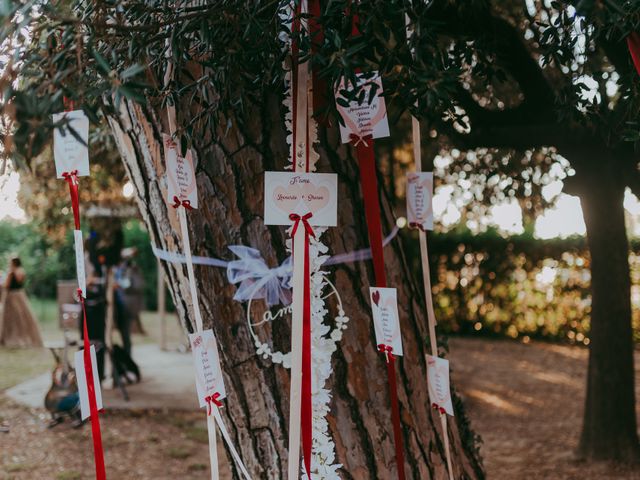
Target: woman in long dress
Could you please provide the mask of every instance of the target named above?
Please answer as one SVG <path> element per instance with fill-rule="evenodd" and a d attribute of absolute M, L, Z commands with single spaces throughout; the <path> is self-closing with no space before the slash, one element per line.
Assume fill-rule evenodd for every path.
<path fill-rule="evenodd" d="M 24 291 L 26 276 L 25 272 L 21 265 L 20 259 L 16 257 L 10 260 L 8 273 L 4 282 L 2 296 L 2 307 L 0 311 L 0 346 L 13 347 L 41 347 L 43 343 L 38 324 L 29 306 L 28 299 Z"/>

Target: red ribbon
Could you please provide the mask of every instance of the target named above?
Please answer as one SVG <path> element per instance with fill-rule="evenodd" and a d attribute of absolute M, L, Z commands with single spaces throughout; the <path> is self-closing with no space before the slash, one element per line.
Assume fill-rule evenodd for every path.
<path fill-rule="evenodd" d="M 638 73 L 640 76 L 640 34 L 637 32 L 632 32 L 627 38 L 627 45 L 633 60 L 633 62 Z"/>
<path fill-rule="evenodd" d="M 84 365 L 89 402 L 95 463 L 96 477 L 97 480 L 106 480 L 106 475 L 100 425 L 97 404 L 93 373 L 92 362 L 90 351 L 90 345 L 87 324 L 87 318 L 85 305 L 85 301 L 82 295 L 82 290 L 78 288 L 77 293 L 82 306 L 83 316 L 83 353 Z"/>
<path fill-rule="evenodd" d="M 294 223 L 291 234 L 293 240 L 301 221 L 305 230 L 304 275 L 303 298 L 303 327 L 302 350 L 301 423 L 303 457 L 308 477 L 311 478 L 312 427 L 312 392 L 311 369 L 311 317 L 310 272 L 309 251 L 310 237 L 315 237 L 314 231 L 307 220 L 313 216 L 310 212 L 302 216 L 293 213 L 288 216 Z"/>
<path fill-rule="evenodd" d="M 418 229 L 422 231 L 425 231 L 423 225 L 417 222 L 410 222 L 409 225 L 409 227 L 414 229 Z"/>
<path fill-rule="evenodd" d="M 71 199 L 72 207 L 74 218 L 75 229 L 80 230 L 79 200 L 78 187 L 79 184 L 77 175 L 79 171 L 74 170 L 70 172 L 63 172 L 62 176 L 69 186 L 69 190 Z"/>
<path fill-rule="evenodd" d="M 373 258 L 376 287 L 386 287 L 386 279 L 383 250 L 380 205 L 379 207 L 377 176 L 374 152 L 374 141 L 371 135 L 361 136 L 352 133 L 349 140 L 357 150 L 357 156 L 359 164 L 361 181 L 365 205 L 365 214 L 367 223 L 369 240 Z M 386 350 L 388 380 L 392 411 L 392 418 L 396 459 L 399 480 L 405 479 L 402 431 L 400 419 L 395 366 L 395 359 L 392 353 Z M 352 15 L 352 36 L 360 35 L 359 25 L 360 21 L 358 14 L 350 11 L 351 5 L 346 13 Z"/>
<path fill-rule="evenodd" d="M 193 210 L 193 208 L 190 203 L 190 200 L 184 200 L 180 201 L 180 199 L 176 196 L 174 196 L 173 199 L 173 205 L 172 203 L 173 208 L 178 208 L 181 206 L 188 210 Z"/>
<path fill-rule="evenodd" d="M 205 401 L 207 402 L 207 415 L 211 416 L 212 410 L 212 402 L 215 406 L 219 407 L 223 407 L 223 403 L 219 400 L 220 394 L 221 393 L 215 392 L 214 394 L 209 396 L 205 397 Z"/>

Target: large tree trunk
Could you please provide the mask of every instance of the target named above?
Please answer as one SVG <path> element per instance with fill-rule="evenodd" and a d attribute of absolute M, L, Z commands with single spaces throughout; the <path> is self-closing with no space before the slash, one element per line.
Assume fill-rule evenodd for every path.
<path fill-rule="evenodd" d="M 591 280 L 592 302 L 587 391 L 583 427 L 578 453 L 588 458 L 628 461 L 636 461 L 640 458 L 635 407 L 633 346 L 631 318 L 629 248 L 626 233 L 623 203 L 625 177 L 616 168 L 614 159 L 606 157 L 604 151 L 602 156 L 587 161 L 584 171 L 578 171 L 578 178 L 582 177 L 580 195 L 587 231 L 588 244 L 591 258 Z"/>
<path fill-rule="evenodd" d="M 219 145 L 206 151 L 196 144 L 200 208 L 188 214 L 193 254 L 231 259 L 227 245 L 241 244 L 257 248 L 272 267 L 287 257 L 284 228 L 265 226 L 262 218 L 263 171 L 283 169 L 288 154 L 279 100 L 271 98 L 264 109 L 254 111 L 254 122 L 241 128 L 235 125 Z M 393 479 L 396 474 L 392 428 L 384 358 L 376 352 L 368 295 L 372 266 L 363 262 L 334 267 L 331 277 L 341 293 L 347 317 L 351 319 L 333 358 L 333 373 L 327 384 L 333 395 L 328 425 L 336 446 L 337 462 L 342 463 L 341 479 Z M 286 477 L 289 374 L 283 367 L 259 358 L 247 329 L 243 304 L 233 301 L 234 287 L 227 282 L 224 269 L 195 266 L 205 327 L 212 327 L 219 342 L 228 398 L 223 414 L 246 465 L 254 478 L 282 479 Z M 427 331 L 420 289 L 415 285 L 398 241 L 386 250 L 386 263 L 390 284 L 397 287 L 405 355 L 397 364 L 408 479 L 447 479 L 439 418 L 429 406 L 424 356 Z M 110 119 L 117 142 L 136 192 L 137 200 L 154 244 L 171 251 L 182 249 L 175 209 L 167 205 L 161 142 L 161 114 L 133 104 L 124 104 L 119 117 Z M 333 254 L 367 246 L 368 242 L 356 161 L 348 156 L 347 147 L 323 150 L 317 171 L 339 174 L 339 227 L 329 229 L 323 238 Z M 455 479 L 479 479 L 483 476 L 463 411 L 450 424 Z M 186 330 L 193 330 L 186 271 L 174 264 L 163 264 L 180 318 Z M 290 326 L 285 321 L 273 325 L 271 340 L 276 347 L 288 352 Z M 388 202 L 383 200 L 383 221 L 388 232 L 393 222 Z M 333 129 L 325 142 L 335 146 L 339 140 Z"/>

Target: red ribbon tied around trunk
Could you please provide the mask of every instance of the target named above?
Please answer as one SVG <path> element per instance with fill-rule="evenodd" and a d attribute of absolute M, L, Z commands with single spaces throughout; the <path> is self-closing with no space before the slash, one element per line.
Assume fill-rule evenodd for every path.
<path fill-rule="evenodd" d="M 207 402 L 207 415 L 211 415 L 212 411 L 212 402 L 215 406 L 219 407 L 222 407 L 223 405 L 221 401 L 219 400 L 220 394 L 221 393 L 217 392 L 212 395 L 205 397 L 205 401 Z"/>
<path fill-rule="evenodd" d="M 640 34 L 637 32 L 632 32 L 627 38 L 627 45 L 633 60 L 633 62 L 638 73 L 640 76 Z"/>
<path fill-rule="evenodd" d="M 172 203 L 173 208 L 178 208 L 181 206 L 188 210 L 193 210 L 193 208 L 190 203 L 190 200 L 182 200 L 182 201 L 176 196 L 174 196 L 173 199 L 173 205 Z"/>
<path fill-rule="evenodd" d="M 94 450 L 94 455 L 96 474 L 96 480 L 106 480 L 106 475 L 104 457 L 98 413 L 97 403 L 90 350 L 90 344 L 88 332 L 85 302 L 81 289 L 77 289 L 77 294 L 82 307 L 83 315 L 83 356 L 90 411 L 90 417 Z"/>
<path fill-rule="evenodd" d="M 357 134 L 353 133 L 349 134 L 350 142 L 354 147 L 358 147 L 361 143 L 362 144 L 366 147 L 370 146 L 369 145 L 368 141 L 369 142 L 373 140 L 373 138 L 372 134 L 365 135 L 361 136 Z"/>
<path fill-rule="evenodd" d="M 74 170 L 69 172 L 63 172 L 62 176 L 69 186 L 69 190 L 72 204 L 72 208 L 74 217 L 74 224 L 76 230 L 80 230 L 79 202 L 78 185 L 79 185 L 78 176 L 77 177 L 78 171 Z"/>
<path fill-rule="evenodd" d="M 310 212 L 302 216 L 293 213 L 288 216 L 294 223 L 291 233 L 293 239 L 301 222 L 305 230 L 304 273 L 303 298 L 303 327 L 302 350 L 301 423 L 303 457 L 308 477 L 311 478 L 312 425 L 312 396 L 311 361 L 311 311 L 310 282 L 309 247 L 310 237 L 315 237 L 314 231 L 307 220 L 313 216 Z"/>

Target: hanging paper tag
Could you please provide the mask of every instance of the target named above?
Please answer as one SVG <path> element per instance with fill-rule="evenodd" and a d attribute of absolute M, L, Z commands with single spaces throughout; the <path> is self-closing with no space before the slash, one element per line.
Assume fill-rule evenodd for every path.
<path fill-rule="evenodd" d="M 291 225 L 292 221 L 288 216 L 293 213 L 301 216 L 310 212 L 314 214 L 309 218 L 309 224 L 320 226 L 335 226 L 337 222 L 337 174 L 280 172 L 265 172 L 264 205 L 264 221 L 266 225 Z"/>
<path fill-rule="evenodd" d="M 454 416 L 453 408 L 450 389 L 449 372 L 449 361 L 445 359 L 429 355 L 426 355 L 427 361 L 428 389 L 431 402 L 444 410 L 449 415 Z"/>
<path fill-rule="evenodd" d="M 363 85 L 364 98 L 360 104 L 357 100 L 347 100 L 343 93 L 347 88 L 344 78 L 341 82 L 336 93 L 336 105 L 345 125 L 340 124 L 340 130 L 342 143 L 349 143 L 354 140 L 352 135 L 362 138 L 371 135 L 373 139 L 390 136 L 385 100 L 382 96 L 383 90 L 381 78 L 377 71 L 357 75 L 358 86 Z M 348 85 L 349 90 L 353 90 L 353 85 Z M 375 92 L 372 93 L 375 84 Z"/>
<path fill-rule="evenodd" d="M 84 351 L 81 350 L 74 353 L 74 363 L 80 402 L 81 412 L 81 416 L 83 420 L 90 416 L 90 409 L 87 382 L 84 363 Z M 102 400 L 100 382 L 98 373 L 95 346 L 91 344 L 90 349 L 90 356 L 93 375 L 94 389 L 96 398 L 96 402 L 98 411 L 103 410 L 103 404 Z"/>
<path fill-rule="evenodd" d="M 424 230 L 433 230 L 433 210 L 432 206 L 433 188 L 433 174 L 430 172 L 417 172 L 407 174 L 407 189 L 406 193 L 407 205 L 407 219 L 410 227 L 418 227 Z"/>
<path fill-rule="evenodd" d="M 198 204 L 197 185 L 192 153 L 189 149 L 185 157 L 179 155 L 177 147 L 175 143 L 169 135 L 163 134 L 163 141 L 165 152 L 168 193 L 168 200 L 173 204 L 175 196 L 181 201 L 188 201 L 191 208 L 197 208 Z"/>
<path fill-rule="evenodd" d="M 217 343 L 212 330 L 205 330 L 199 333 L 190 334 L 189 339 L 191 346 L 195 364 L 196 386 L 200 407 L 206 407 L 208 403 L 206 399 L 211 396 L 217 393 L 219 394 L 218 401 L 226 397 L 226 393 L 219 358 Z"/>
<path fill-rule="evenodd" d="M 395 355 L 403 355 L 402 344 L 397 303 L 397 292 L 395 288 L 388 288 L 370 287 L 370 294 L 372 306 L 374 326 L 377 343 L 392 347 L 392 353 Z"/>
<path fill-rule="evenodd" d="M 81 109 L 68 112 L 64 112 L 53 114 L 52 118 L 54 123 L 60 122 L 64 119 L 68 120 L 63 126 L 55 129 L 53 134 L 54 146 L 54 159 L 56 167 L 57 178 L 63 178 L 63 173 L 77 170 L 77 176 L 85 176 L 89 175 L 89 157 L 88 152 L 89 120 Z"/>

